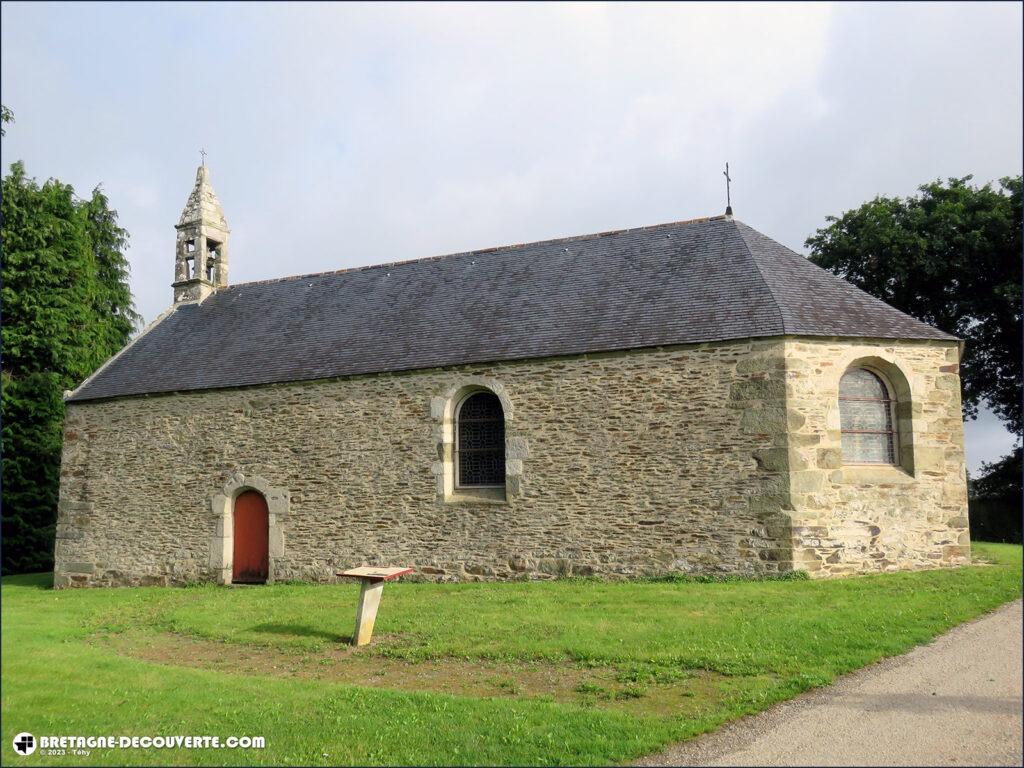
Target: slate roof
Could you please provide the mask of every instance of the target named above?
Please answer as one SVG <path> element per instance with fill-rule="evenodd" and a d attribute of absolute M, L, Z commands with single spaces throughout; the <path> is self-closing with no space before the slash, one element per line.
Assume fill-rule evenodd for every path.
<path fill-rule="evenodd" d="M 200 304 L 184 304 L 172 310 L 71 395 L 73 401 L 175 391 L 231 387 L 453 365 L 746 338 L 789 335 L 955 340 L 950 336 L 883 303 L 732 217 L 710 218 L 463 253 L 412 261 L 235 285 L 218 291 Z"/>

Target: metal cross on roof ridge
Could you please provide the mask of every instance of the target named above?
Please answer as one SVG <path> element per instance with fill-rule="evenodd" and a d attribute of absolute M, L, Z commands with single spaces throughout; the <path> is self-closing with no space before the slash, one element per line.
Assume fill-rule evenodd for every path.
<path fill-rule="evenodd" d="M 202 165 L 205 166 L 205 159 L 207 154 L 205 150 L 206 149 L 201 148 L 200 152 L 202 159 Z"/>
<path fill-rule="evenodd" d="M 726 161 L 724 174 L 727 186 L 727 204 L 726 215 L 732 215 L 731 198 L 731 177 L 729 171 L 729 163 Z"/>

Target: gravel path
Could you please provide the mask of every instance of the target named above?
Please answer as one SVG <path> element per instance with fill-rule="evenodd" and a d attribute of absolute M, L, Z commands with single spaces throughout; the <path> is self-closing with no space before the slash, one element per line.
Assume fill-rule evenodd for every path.
<path fill-rule="evenodd" d="M 956 628 L 930 644 L 845 677 L 832 686 L 809 693 L 701 737 L 675 745 L 664 752 L 639 761 L 637 765 L 819 765 L 929 765 L 1022 766 L 1022 603 L 1017 600 L 990 614 Z"/>

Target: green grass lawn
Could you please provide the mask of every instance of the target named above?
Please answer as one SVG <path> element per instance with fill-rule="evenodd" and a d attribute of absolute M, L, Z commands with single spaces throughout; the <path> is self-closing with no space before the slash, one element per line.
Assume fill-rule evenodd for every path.
<path fill-rule="evenodd" d="M 3 764 L 594 764 L 626 761 L 834 679 L 838 675 L 903 651 L 1021 594 L 1021 547 L 976 543 L 975 558 L 991 562 L 963 569 L 881 575 L 830 581 L 775 581 L 611 583 L 573 580 L 537 583 L 457 584 L 400 583 L 386 586 L 373 646 L 353 652 L 345 645 L 352 627 L 357 587 L 290 584 L 249 588 L 194 587 L 52 591 L 45 576 L 6 577 L 2 589 Z M 14 757 L 10 739 L 21 730 L 39 735 L 264 735 L 264 750 L 94 750 L 88 755 Z"/>

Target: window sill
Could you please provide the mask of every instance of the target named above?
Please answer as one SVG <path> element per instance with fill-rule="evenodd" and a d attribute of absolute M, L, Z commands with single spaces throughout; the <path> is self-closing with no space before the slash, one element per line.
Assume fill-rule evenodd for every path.
<path fill-rule="evenodd" d="M 877 465 L 864 464 L 860 465 L 847 465 L 833 473 L 833 481 L 839 483 L 869 485 L 880 484 L 911 484 L 915 482 L 915 478 L 906 470 L 900 466 L 890 465 Z"/>
<path fill-rule="evenodd" d="M 482 487 L 480 488 L 459 488 L 446 495 L 445 503 L 491 504 L 507 504 L 506 491 L 505 487 Z"/>

